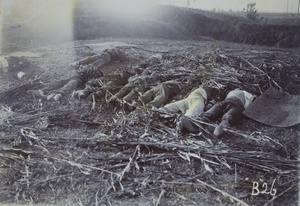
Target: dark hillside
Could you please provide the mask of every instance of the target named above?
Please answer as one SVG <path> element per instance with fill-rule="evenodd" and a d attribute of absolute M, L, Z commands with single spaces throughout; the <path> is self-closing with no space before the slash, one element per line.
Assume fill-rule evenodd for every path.
<path fill-rule="evenodd" d="M 209 37 L 218 40 L 222 40 L 231 42 L 251 44 L 267 46 L 290 47 L 300 47 L 300 25 L 281 25 L 254 23 L 249 23 L 249 20 L 239 17 L 215 13 L 215 14 L 193 9 L 187 9 L 170 6 L 162 6 L 156 5 L 151 13 L 147 13 L 138 17 L 134 16 L 120 16 L 97 7 L 87 10 L 84 6 L 76 12 L 74 23 L 74 29 L 75 39 L 92 39 L 106 37 L 136 37 L 185 39 L 200 39 L 203 37 Z"/>

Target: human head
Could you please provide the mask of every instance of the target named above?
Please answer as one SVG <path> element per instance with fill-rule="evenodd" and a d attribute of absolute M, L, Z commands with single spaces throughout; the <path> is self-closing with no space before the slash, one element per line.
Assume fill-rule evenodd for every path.
<path fill-rule="evenodd" d="M 94 78 L 96 79 L 104 76 L 103 72 L 99 69 L 95 69 Z"/>
<path fill-rule="evenodd" d="M 125 70 L 123 71 L 121 71 L 120 74 L 121 78 L 127 81 L 128 81 L 129 77 L 133 76 L 134 74 L 131 73 Z"/>
<path fill-rule="evenodd" d="M 181 90 L 183 86 L 183 84 L 175 80 L 170 80 L 163 83 L 166 84 L 170 89 L 171 87 L 171 89 L 174 94 L 178 94 Z"/>

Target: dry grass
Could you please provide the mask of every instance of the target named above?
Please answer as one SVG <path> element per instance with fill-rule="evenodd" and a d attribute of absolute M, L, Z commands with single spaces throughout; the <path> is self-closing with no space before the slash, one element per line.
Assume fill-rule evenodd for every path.
<path fill-rule="evenodd" d="M 29 204 L 70 205 L 230 205 L 297 205 L 299 176 L 299 152 L 298 147 L 299 127 L 275 129 L 246 118 L 237 126 L 227 131 L 223 138 L 215 139 L 211 133 L 214 124 L 193 120 L 202 127 L 202 134 L 178 134 L 173 127 L 177 115 L 163 115 L 142 106 L 131 112 L 125 110 L 122 106 L 114 107 L 103 101 L 74 100 L 67 96 L 61 103 L 52 101 L 44 102 L 23 95 L 22 105 L 12 102 L 2 106 L 0 111 L 1 143 L 0 153 L 1 203 Z M 173 77 L 175 70 L 186 71 L 186 87 L 183 91 L 182 96 L 202 82 L 220 87 L 226 86 L 230 88 L 239 87 L 258 95 L 272 85 L 286 89 L 288 85 L 277 75 L 285 71 L 278 65 L 278 61 L 285 61 L 283 56 L 271 61 L 267 59 L 258 62 L 257 57 L 251 53 L 240 53 L 227 47 L 205 53 L 191 47 L 185 51 L 165 53 L 161 62 L 149 61 L 147 69 L 158 72 L 162 75 Z M 274 196 L 265 194 L 251 195 L 253 182 L 257 182 L 261 185 L 266 182 L 269 190 L 274 179 L 277 192 Z M 274 69 L 270 73 L 260 65 L 274 63 Z M 297 56 L 288 55 L 296 62 Z M 136 47 L 136 52 L 143 52 Z"/>

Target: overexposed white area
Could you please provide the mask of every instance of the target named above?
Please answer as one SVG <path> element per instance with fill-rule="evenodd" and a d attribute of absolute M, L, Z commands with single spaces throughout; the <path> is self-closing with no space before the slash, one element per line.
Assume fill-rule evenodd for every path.
<path fill-rule="evenodd" d="M 102 7 L 112 12 L 119 14 L 120 16 L 127 15 L 133 16 L 137 16 L 137 17 L 150 12 L 154 12 L 153 4 L 153 0 L 98 0 L 99 7 Z"/>
<path fill-rule="evenodd" d="M 73 24 L 74 0 L 5 0 L 1 0 L 1 24 L 2 50 L 7 50 L 8 47 L 18 49 L 18 47 L 31 47 L 37 44 L 45 44 L 73 40 Z"/>

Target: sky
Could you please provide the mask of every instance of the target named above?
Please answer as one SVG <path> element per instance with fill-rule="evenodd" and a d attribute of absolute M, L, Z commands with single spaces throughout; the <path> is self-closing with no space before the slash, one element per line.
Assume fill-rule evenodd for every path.
<path fill-rule="evenodd" d="M 242 11 L 247 5 L 247 3 L 256 3 L 256 7 L 255 7 L 258 11 L 259 12 L 268 12 L 293 13 L 297 13 L 299 0 L 154 0 L 157 2 L 165 4 L 169 4 L 178 6 L 194 8 L 206 10 L 218 9 L 228 11 L 231 9 L 234 11 L 238 11 L 236 10 Z"/>

